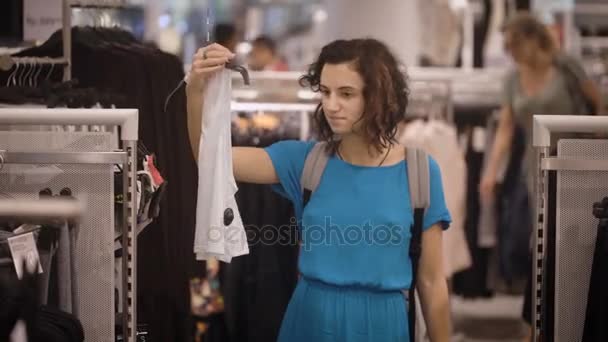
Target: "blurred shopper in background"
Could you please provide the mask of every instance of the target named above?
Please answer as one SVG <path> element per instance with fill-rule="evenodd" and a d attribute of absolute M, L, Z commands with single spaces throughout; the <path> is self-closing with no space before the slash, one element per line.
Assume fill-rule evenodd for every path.
<path fill-rule="evenodd" d="M 532 139 L 533 115 L 542 114 L 561 115 L 584 114 L 597 114 L 603 111 L 599 90 L 577 61 L 559 50 L 558 43 L 546 26 L 530 14 L 520 13 L 513 17 L 507 24 L 504 31 L 505 37 L 505 48 L 515 63 L 515 69 L 508 74 L 504 84 L 502 106 L 498 127 L 489 161 L 482 178 L 480 189 L 483 201 L 491 201 L 495 195 L 495 189 L 500 165 L 507 156 L 512 145 L 515 127 L 520 125 L 525 132 L 526 144 L 526 151 L 522 167 L 522 176 L 526 178 L 529 192 L 534 194 L 534 159 Z M 529 278 L 522 318 L 531 325 L 531 283 Z"/>
<path fill-rule="evenodd" d="M 249 58 L 249 66 L 251 70 L 258 71 L 288 71 L 288 66 L 277 53 L 277 49 L 275 41 L 266 36 L 261 36 L 252 41 L 252 49 Z"/>
<path fill-rule="evenodd" d="M 507 75 L 503 90 L 503 100 L 498 130 L 489 165 L 484 174 L 481 186 L 482 196 L 487 197 L 493 195 L 499 163 L 506 155 L 511 142 L 515 125 L 521 125 L 525 131 L 529 149 L 523 166 L 528 173 L 530 189 L 531 185 L 533 163 L 531 163 L 532 151 L 531 139 L 533 114 L 569 115 L 573 114 L 596 114 L 601 111 L 602 106 L 599 91 L 594 83 L 587 75 L 582 67 L 575 59 L 560 52 L 554 39 L 545 25 L 528 13 L 520 13 L 508 22 L 505 28 L 505 48 L 516 64 L 515 69 Z"/>

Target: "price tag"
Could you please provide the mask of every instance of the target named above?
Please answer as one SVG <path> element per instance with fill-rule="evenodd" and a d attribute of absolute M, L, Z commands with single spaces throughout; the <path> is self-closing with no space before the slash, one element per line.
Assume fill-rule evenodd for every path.
<path fill-rule="evenodd" d="M 20 280 L 23 274 L 23 265 L 25 264 L 28 269 L 33 270 L 38 266 L 38 274 L 43 272 L 40 262 L 39 254 L 36 245 L 33 233 L 25 234 L 9 238 L 8 239 L 9 246 L 17 275 Z"/>

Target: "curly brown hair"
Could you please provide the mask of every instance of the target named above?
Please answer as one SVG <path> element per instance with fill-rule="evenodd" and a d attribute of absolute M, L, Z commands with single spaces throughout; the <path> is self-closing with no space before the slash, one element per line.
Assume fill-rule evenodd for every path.
<path fill-rule="evenodd" d="M 315 92 L 319 92 L 321 75 L 323 68 L 325 64 L 336 64 L 351 63 L 362 78 L 364 83 L 363 95 L 364 99 L 364 110 L 361 118 L 365 135 L 370 145 L 374 147 L 379 151 L 396 142 L 396 136 L 399 122 L 403 121 L 408 103 L 409 92 L 406 74 L 399 69 L 400 65 L 397 59 L 386 45 L 376 39 L 355 39 L 351 40 L 338 40 L 324 46 L 317 60 L 311 64 L 306 74 L 300 78 L 300 86 L 308 87 Z M 327 142 L 329 151 L 335 154 L 339 142 L 326 119 L 322 104 L 319 104 L 313 116 L 313 124 L 319 136 L 319 140 Z"/>

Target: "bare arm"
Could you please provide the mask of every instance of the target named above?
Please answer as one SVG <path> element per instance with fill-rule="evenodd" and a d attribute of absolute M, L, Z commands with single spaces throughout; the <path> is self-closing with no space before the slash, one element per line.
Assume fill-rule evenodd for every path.
<path fill-rule="evenodd" d="M 597 112 L 593 114 L 601 115 L 605 115 L 605 109 L 603 106 L 603 100 L 599 89 L 595 83 L 591 79 L 587 79 L 581 82 L 581 87 L 583 92 L 587 98 L 591 100 Z"/>
<path fill-rule="evenodd" d="M 420 264 L 418 275 L 417 287 L 420 297 L 422 309 L 431 342 L 448 342 L 450 338 L 451 330 L 448 289 L 445 275 L 443 271 L 442 238 L 443 231 L 441 225 L 436 225 L 422 233 L 422 253 L 420 259 Z"/>
<path fill-rule="evenodd" d="M 203 99 L 203 95 L 202 90 L 194 88 L 189 82 L 186 87 L 187 105 L 187 121 L 189 140 L 194 159 L 198 161 L 198 153 L 201 134 Z"/>
<path fill-rule="evenodd" d="M 202 135 L 202 110 L 204 102 L 203 93 L 209 75 L 222 69 L 226 62 L 232 54 L 222 46 L 213 44 L 198 51 L 194 57 L 186 89 L 187 101 L 187 120 L 189 140 L 194 158 L 198 161 L 198 154 L 200 146 L 204 143 L 214 143 L 205 141 Z M 236 180 L 245 182 L 265 184 L 271 184 L 279 182 L 271 160 L 267 152 L 260 148 L 246 147 L 232 147 L 233 169 Z M 202 57 L 206 49 L 206 58 Z"/>
<path fill-rule="evenodd" d="M 498 171 L 499 164 L 503 159 L 510 148 L 514 132 L 514 124 L 512 110 L 507 106 L 503 106 L 500 113 L 499 122 L 490 157 L 487 168 L 484 173 L 480 186 L 482 195 L 485 198 L 489 198 L 493 193 Z"/>

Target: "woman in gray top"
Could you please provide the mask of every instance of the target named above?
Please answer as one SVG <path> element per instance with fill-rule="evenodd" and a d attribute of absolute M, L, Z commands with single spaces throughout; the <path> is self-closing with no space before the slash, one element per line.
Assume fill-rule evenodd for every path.
<path fill-rule="evenodd" d="M 563 115 L 572 114 L 597 114 L 602 107 L 600 94 L 598 89 L 576 60 L 559 52 L 555 42 L 547 28 L 530 14 L 523 13 L 516 15 L 505 27 L 505 47 L 516 63 L 516 68 L 506 77 L 503 92 L 503 100 L 498 127 L 488 165 L 483 175 L 480 186 L 482 199 L 488 199 L 494 196 L 498 167 L 508 151 L 511 145 L 515 124 L 522 126 L 525 131 L 528 147 L 524 161 L 523 170 L 528 173 L 527 177 L 530 181 L 533 175 L 532 148 L 532 116 L 539 114 Z M 588 113 L 583 100 L 587 98 L 594 108 L 594 113 Z"/>
<path fill-rule="evenodd" d="M 527 149 L 522 168 L 527 179 L 529 190 L 533 191 L 534 160 L 532 150 L 532 115 L 543 114 L 561 115 L 576 114 L 598 114 L 602 108 L 599 90 L 587 76 L 577 61 L 559 52 L 553 37 L 545 26 L 529 14 L 518 14 L 505 27 L 505 46 L 516 64 L 516 68 L 505 79 L 503 100 L 498 127 L 489 161 L 481 180 L 480 189 L 482 201 L 493 199 L 499 165 L 507 153 L 512 143 L 515 124 L 521 125 L 525 132 Z M 524 319 L 531 324 L 531 289 L 526 290 L 526 298 L 524 306 Z M 531 342 L 531 327 L 525 339 Z M 585 99 L 589 102 L 592 108 L 587 108 Z"/>

